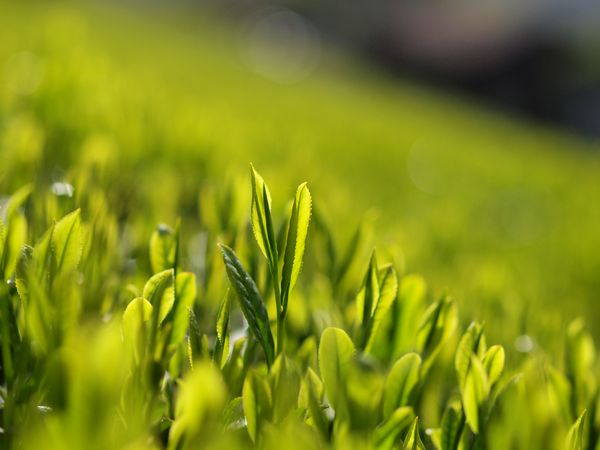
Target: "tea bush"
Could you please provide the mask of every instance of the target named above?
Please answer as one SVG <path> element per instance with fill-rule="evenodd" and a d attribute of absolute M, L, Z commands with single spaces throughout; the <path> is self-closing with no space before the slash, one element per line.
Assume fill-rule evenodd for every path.
<path fill-rule="evenodd" d="M 595 346 L 581 319 L 571 323 L 566 333 L 564 364 L 539 350 L 519 363 L 500 345 L 488 345 L 483 323 L 473 322 L 462 332 L 456 305 L 446 294 L 429 304 L 424 280 L 417 275 L 399 276 L 394 263 L 380 263 L 374 250 L 368 261 L 358 261 L 355 242 L 350 242 L 339 261 L 332 257 L 334 236 L 312 211 L 312 199 L 307 183 L 301 184 L 280 221 L 274 220 L 272 197 L 263 178 L 252 168 L 250 221 L 220 223 L 208 212 L 201 224 L 207 236 L 217 237 L 221 244 L 204 246 L 196 272 L 186 271 L 181 226 L 159 225 L 148 240 L 148 270 L 128 266 L 119 253 L 127 244 L 115 232 L 117 224 L 104 199 L 82 201 L 89 211 L 76 209 L 40 233 L 29 234 L 29 222 L 45 217 L 59 199 L 53 192 L 35 194 L 28 185 L 9 197 L 0 226 L 1 272 L 8 281 L 1 292 L 2 380 L 2 441 L 7 448 L 296 448 L 451 449 L 484 448 L 595 449 L 598 445 L 598 380 Z M 233 197 L 206 191 L 202 195 L 211 211 L 228 211 Z M 322 255 L 321 266 L 302 271 L 305 252 Z M 349 277 L 349 266 L 364 266 L 363 277 Z"/>

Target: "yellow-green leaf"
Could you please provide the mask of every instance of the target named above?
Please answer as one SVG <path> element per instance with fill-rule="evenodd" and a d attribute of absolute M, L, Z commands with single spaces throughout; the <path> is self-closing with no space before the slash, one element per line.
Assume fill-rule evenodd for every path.
<path fill-rule="evenodd" d="M 208 363 L 200 363 L 180 381 L 175 406 L 175 420 L 169 431 L 169 449 L 175 449 L 181 447 L 180 442 L 187 437 L 193 442 L 197 440 L 193 437 L 200 436 L 203 430 L 213 431 L 216 419 L 220 418 L 227 399 L 227 389 L 219 371 Z"/>
<path fill-rule="evenodd" d="M 280 354 L 275 361 L 269 375 L 271 390 L 273 397 L 273 420 L 276 424 L 281 422 L 291 413 L 297 409 L 300 384 L 300 377 L 294 363 L 284 355 Z"/>
<path fill-rule="evenodd" d="M 383 407 L 384 417 L 388 417 L 399 407 L 408 405 L 412 394 L 419 381 L 419 374 L 421 363 L 421 359 L 419 355 L 415 353 L 409 353 L 400 358 L 392 367 L 386 381 L 384 395 L 384 405 Z"/>
<path fill-rule="evenodd" d="M 246 419 L 248 434 L 254 443 L 258 439 L 263 421 L 270 421 L 272 414 L 273 399 L 271 390 L 266 378 L 256 372 L 252 371 L 247 374 L 243 387 L 242 394 L 244 412 Z"/>
<path fill-rule="evenodd" d="M 472 322 L 460 340 L 455 355 L 455 368 L 458 376 L 459 384 L 459 388 L 462 389 L 465 383 L 465 381 L 471 362 L 471 355 L 476 351 L 483 332 L 481 325 L 476 322 Z"/>
<path fill-rule="evenodd" d="M 84 239 L 81 225 L 80 210 L 78 209 L 63 217 L 60 221 L 55 224 L 52 236 L 52 247 L 55 258 L 57 271 L 68 271 L 76 269 L 80 261 L 83 249 Z"/>
<path fill-rule="evenodd" d="M 575 422 L 571 427 L 567 435 L 567 450 L 584 450 L 584 431 L 585 419 L 587 414 L 587 410 L 584 410 Z"/>
<path fill-rule="evenodd" d="M 466 377 L 462 395 L 464 412 L 466 417 L 466 421 L 469 425 L 474 434 L 479 433 L 479 417 L 480 407 L 487 399 L 489 392 L 489 383 L 485 369 L 477 356 L 473 354 L 471 357 L 471 362 Z"/>
<path fill-rule="evenodd" d="M 149 251 L 152 273 L 157 273 L 172 268 L 174 269 L 177 250 L 177 243 L 176 234 L 173 229 L 164 224 L 160 224 L 153 233 L 150 240 Z"/>
<path fill-rule="evenodd" d="M 369 353 L 375 341 L 375 338 L 383 320 L 389 312 L 391 307 L 397 296 L 398 290 L 398 278 L 395 270 L 392 265 L 387 265 L 380 271 L 382 274 L 379 284 L 379 295 L 369 324 L 368 335 L 365 347 L 365 352 Z"/>
<path fill-rule="evenodd" d="M 411 423 L 415 417 L 412 407 L 403 406 L 393 411 L 387 419 L 379 426 L 374 430 L 373 441 L 374 445 L 377 450 L 389 450 L 395 447 L 396 442 L 398 438 Z"/>
<path fill-rule="evenodd" d="M 354 356 L 355 352 L 355 348 L 350 338 L 342 329 L 330 327 L 324 330 L 321 336 L 319 347 L 319 365 L 322 379 L 325 387 L 325 391 L 330 403 L 336 412 L 336 416 L 348 415 L 345 383 L 348 377 Z"/>
<path fill-rule="evenodd" d="M 25 202 L 29 197 L 33 190 L 33 185 L 27 184 L 19 189 L 13 193 L 8 202 L 5 212 L 4 216 L 6 219 L 7 224 L 10 224 L 12 218 L 17 211 Z"/>
<path fill-rule="evenodd" d="M 153 275 L 146 283 L 143 290 L 143 297 L 150 301 L 154 308 L 158 307 L 158 323 L 162 322 L 168 314 L 173 306 L 175 298 L 174 293 L 174 273 L 173 269 L 168 269 Z"/>
<path fill-rule="evenodd" d="M 297 281 L 302 266 L 306 240 L 311 214 L 312 202 L 311 195 L 306 183 L 302 183 L 297 190 L 292 209 L 288 227 L 285 250 L 283 260 L 281 284 L 282 306 L 284 313 L 286 312 L 289 296 Z"/>
<path fill-rule="evenodd" d="M 271 264 L 277 264 L 277 260 L 272 261 L 276 254 L 276 244 L 272 230 L 271 211 L 271 196 L 267 186 L 262 177 L 251 164 L 252 203 L 251 201 L 251 219 L 253 232 L 259 247 L 264 255 Z"/>
<path fill-rule="evenodd" d="M 505 353 L 503 347 L 499 345 L 495 345 L 490 347 L 484 356 L 482 362 L 484 366 L 487 373 L 490 386 L 493 386 L 498 380 L 502 374 L 504 369 L 505 359 Z"/>
<path fill-rule="evenodd" d="M 183 272 L 177 274 L 175 281 L 176 292 L 175 295 L 176 303 L 174 306 L 173 325 L 171 337 L 171 343 L 177 344 L 183 341 L 186 335 L 189 323 L 189 311 L 192 307 L 196 298 L 197 291 L 196 284 L 196 278 L 194 274 L 190 272 Z"/>
<path fill-rule="evenodd" d="M 418 417 L 415 417 L 408 431 L 404 440 L 403 450 L 426 450 L 420 436 L 418 422 Z"/>

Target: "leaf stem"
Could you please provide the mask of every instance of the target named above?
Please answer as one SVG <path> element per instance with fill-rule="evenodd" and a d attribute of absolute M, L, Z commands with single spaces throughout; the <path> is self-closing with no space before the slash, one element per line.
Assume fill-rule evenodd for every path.
<path fill-rule="evenodd" d="M 277 345 L 276 356 L 282 353 L 284 349 L 285 339 L 285 330 L 284 326 L 285 322 L 285 316 L 282 310 L 282 313 L 277 315 Z"/>

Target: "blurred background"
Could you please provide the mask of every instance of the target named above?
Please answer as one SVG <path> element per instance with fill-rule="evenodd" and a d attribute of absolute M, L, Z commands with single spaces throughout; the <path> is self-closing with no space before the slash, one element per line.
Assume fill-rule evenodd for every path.
<path fill-rule="evenodd" d="M 236 179 L 246 191 L 249 162 L 253 162 L 271 185 L 277 212 L 299 182 L 308 180 L 316 204 L 341 243 L 346 243 L 359 224 L 372 230 L 370 240 L 407 273 L 423 273 L 436 297 L 446 290 L 457 300 L 464 316 L 488 320 L 494 341 L 530 334 L 534 341 L 553 342 L 568 319 L 586 315 L 592 332 L 600 338 L 600 147 L 600 3 L 589 0 L 512 2 L 364 1 L 325 2 L 307 1 L 209 0 L 191 2 L 125 1 L 115 2 L 0 2 L 0 194 L 4 197 L 27 182 L 77 193 L 93 185 L 102 189 L 132 246 L 143 246 L 157 222 L 174 223 L 179 215 L 192 232 L 198 221 L 198 189 Z"/>
<path fill-rule="evenodd" d="M 564 1 L 560 0 L 506 1 L 479 2 L 471 0 L 461 0 L 450 3 L 438 1 L 379 0 L 367 3 L 357 0 L 343 2 L 240 0 L 184 2 L 199 9 L 210 9 L 248 29 L 248 58 L 254 69 L 279 82 L 292 82 L 308 73 L 318 58 L 321 41 L 343 48 L 364 61 L 403 79 L 410 79 L 447 89 L 509 114 L 518 114 L 572 130 L 590 137 L 600 137 L 600 67 L 598 55 L 600 51 L 600 4 L 591 0 Z M 148 2 L 134 2 L 138 6 L 146 6 Z"/>

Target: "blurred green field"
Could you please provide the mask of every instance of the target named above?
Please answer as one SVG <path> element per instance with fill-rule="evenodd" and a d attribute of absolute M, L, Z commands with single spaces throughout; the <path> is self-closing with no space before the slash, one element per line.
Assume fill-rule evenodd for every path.
<path fill-rule="evenodd" d="M 0 7 L 0 192 L 5 196 L 32 180 L 40 190 L 57 181 L 70 181 L 78 192 L 86 186 L 79 178 L 82 167 L 102 167 L 93 181 L 104 190 L 117 217 L 129 226 L 134 249 L 142 248 L 156 222 L 174 223 L 179 216 L 190 233 L 197 224 L 199 187 L 245 177 L 252 161 L 276 191 L 286 193 L 301 181 L 308 181 L 319 209 L 344 243 L 366 215 L 375 217 L 373 242 L 408 272 L 423 273 L 436 296 L 445 290 L 455 298 L 465 316 L 487 320 L 493 338 L 511 343 L 517 335 L 527 332 L 550 346 L 560 341 L 559 334 L 567 320 L 583 314 L 598 337 L 600 285 L 600 147 L 564 133 L 492 113 L 468 101 L 374 71 L 326 47 L 319 68 L 306 79 L 292 85 L 275 84 L 249 71 L 239 54 L 243 35 L 185 11 L 152 9 L 146 11 L 111 8 L 3 3 Z"/>

